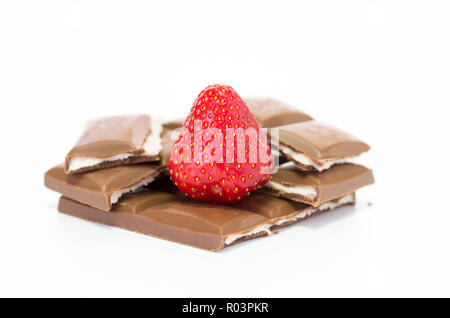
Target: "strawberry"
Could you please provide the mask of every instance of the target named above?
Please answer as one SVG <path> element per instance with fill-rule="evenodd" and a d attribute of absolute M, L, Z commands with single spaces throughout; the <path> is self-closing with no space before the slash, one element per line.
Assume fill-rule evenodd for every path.
<path fill-rule="evenodd" d="M 273 171 L 273 159 L 266 137 L 246 104 L 232 87 L 223 85 L 210 85 L 199 94 L 193 105 L 177 140 L 174 144 L 170 153 L 168 166 L 171 179 L 178 188 L 186 195 L 194 199 L 220 203 L 232 203 L 240 200 L 269 181 Z"/>

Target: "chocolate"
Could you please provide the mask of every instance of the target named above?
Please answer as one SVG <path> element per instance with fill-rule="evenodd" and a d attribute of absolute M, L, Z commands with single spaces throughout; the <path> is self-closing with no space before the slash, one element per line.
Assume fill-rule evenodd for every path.
<path fill-rule="evenodd" d="M 307 114 L 295 109 L 291 106 L 277 100 L 270 98 L 248 98 L 244 100 L 262 128 L 270 128 L 300 122 L 312 120 L 312 118 Z"/>
<path fill-rule="evenodd" d="M 166 128 L 170 130 L 174 130 L 182 127 L 184 122 L 184 119 L 179 119 L 175 120 L 172 120 L 163 122 L 163 128 Z"/>
<path fill-rule="evenodd" d="M 324 203 L 354 192 L 358 189 L 367 185 L 374 183 L 373 175 L 371 170 L 360 165 L 352 164 L 347 164 L 337 165 L 323 172 L 304 172 L 289 163 L 280 167 L 269 182 L 263 188 L 265 192 L 275 196 L 312 205 L 316 207 Z"/>
<path fill-rule="evenodd" d="M 135 165 L 123 166 L 104 169 L 78 174 L 65 174 L 63 165 L 56 166 L 45 173 L 45 185 L 49 188 L 69 198 L 88 205 L 108 212 L 116 202 L 126 193 L 137 191 L 157 178 L 165 174 L 166 168 L 150 164 L 137 164 Z"/>
<path fill-rule="evenodd" d="M 355 203 L 354 193 L 328 203 L 318 208 L 265 195 L 261 193 L 255 193 L 234 206 L 207 204 L 183 198 L 173 194 L 158 191 L 154 191 L 129 198 L 125 198 L 112 208 L 111 212 L 102 211 L 77 202 L 65 197 L 61 197 L 58 208 L 60 212 L 88 220 L 133 231 L 171 241 L 213 251 L 256 237 L 269 235 L 276 229 L 304 219 L 312 215 L 344 205 Z"/>
<path fill-rule="evenodd" d="M 182 127 L 183 123 L 182 121 L 170 121 L 172 122 L 167 122 L 163 124 L 163 132 L 161 137 L 162 141 L 161 160 L 160 165 L 164 166 L 168 166 L 168 160 L 172 147 L 174 143 L 177 139 Z"/>
<path fill-rule="evenodd" d="M 84 133 L 75 146 L 66 156 L 65 165 L 65 172 L 70 174 L 117 166 L 121 165 L 160 160 L 162 124 L 157 121 L 152 119 L 146 115 L 136 115 L 134 116 L 123 116 L 109 117 L 96 120 L 90 123 Z"/>
<path fill-rule="evenodd" d="M 296 164 L 301 170 L 310 171 L 322 171 L 328 169 L 333 165 L 347 162 L 364 152 L 368 151 L 370 148 L 367 144 L 341 130 L 327 124 L 316 121 L 307 121 L 303 122 L 279 127 L 279 143 L 278 148 L 281 153 Z"/>
<path fill-rule="evenodd" d="M 264 215 L 271 220 L 271 225 L 269 229 L 272 233 L 277 230 L 288 225 L 304 220 L 314 215 L 317 215 L 334 209 L 342 206 L 355 204 L 355 193 L 348 194 L 339 198 L 330 201 L 316 207 L 303 203 L 278 198 L 268 195 L 263 192 L 258 192 L 253 194 L 253 197 L 247 197 L 238 204 L 240 208 Z"/>

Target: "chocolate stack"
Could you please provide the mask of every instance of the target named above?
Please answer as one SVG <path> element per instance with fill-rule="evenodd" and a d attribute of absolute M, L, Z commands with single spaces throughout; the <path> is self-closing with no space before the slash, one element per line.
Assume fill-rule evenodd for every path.
<path fill-rule="evenodd" d="M 81 218 L 204 249 L 214 251 L 256 237 L 269 235 L 275 230 L 313 215 L 342 206 L 355 203 L 355 192 L 358 188 L 373 183 L 372 171 L 362 166 L 347 162 L 369 149 L 367 145 L 342 131 L 314 120 L 309 116 L 286 105 L 270 99 L 247 99 L 247 103 L 262 127 L 271 129 L 273 142 L 285 162 L 265 187 L 233 205 L 208 204 L 186 198 L 171 182 L 167 175 L 167 159 L 182 122 L 178 121 L 161 123 L 145 115 L 112 117 L 101 119 L 91 123 L 79 141 L 66 157 L 65 163 L 51 169 L 45 173 L 45 186 L 62 194 L 58 208 L 60 212 Z M 276 140 L 275 131 L 279 131 L 279 146 Z"/>
<path fill-rule="evenodd" d="M 278 197 L 319 207 L 333 200 L 354 204 L 354 191 L 374 182 L 372 171 L 363 166 L 351 163 L 356 158 L 370 149 L 368 145 L 349 134 L 332 126 L 315 120 L 307 114 L 297 111 L 289 106 L 272 99 L 254 98 L 256 99 L 247 99 L 247 103 L 262 127 L 273 128 L 277 129 L 270 129 L 272 137 L 272 148 L 278 151 L 282 164 L 269 182 L 264 186 L 264 192 Z M 267 116 L 268 112 L 272 116 Z"/>

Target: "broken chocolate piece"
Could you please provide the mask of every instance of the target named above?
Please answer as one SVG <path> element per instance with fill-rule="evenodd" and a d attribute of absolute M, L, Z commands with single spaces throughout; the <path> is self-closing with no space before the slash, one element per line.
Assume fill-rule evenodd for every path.
<path fill-rule="evenodd" d="M 355 205 L 355 193 L 348 194 L 339 198 L 327 202 L 317 207 L 302 203 L 275 197 L 260 192 L 253 194 L 254 198 L 248 197 L 239 203 L 238 207 L 244 209 L 263 215 L 270 219 L 268 230 L 270 235 L 279 229 L 286 226 L 306 219 L 312 216 L 347 205 Z M 228 237 L 227 240 L 229 242 L 233 239 L 245 239 L 250 233 L 243 233 L 232 237 Z M 264 224 L 261 228 L 257 228 L 249 232 L 258 231 L 265 226 Z"/>
<path fill-rule="evenodd" d="M 168 159 L 170 155 L 171 150 L 174 143 L 177 139 L 181 130 L 183 122 L 178 120 L 179 121 L 175 121 L 167 122 L 163 124 L 162 143 L 161 157 L 160 166 L 168 166 Z"/>
<path fill-rule="evenodd" d="M 88 220 L 129 230 L 171 241 L 213 251 L 256 237 L 270 235 L 273 230 L 304 219 L 312 215 L 341 206 L 355 203 L 354 193 L 348 195 L 316 208 L 304 204 L 292 202 L 258 193 L 253 194 L 245 200 L 234 206 L 207 204 L 183 198 L 173 194 L 158 191 L 154 191 L 123 199 L 109 213 L 77 202 L 65 197 L 61 197 L 58 208 L 60 212 Z"/>
<path fill-rule="evenodd" d="M 179 119 L 175 120 L 171 120 L 163 122 L 163 128 L 168 128 L 166 129 L 174 130 L 182 127 L 184 122 L 184 119 Z"/>
<path fill-rule="evenodd" d="M 322 171 L 327 169 L 336 164 L 340 164 L 348 162 L 352 159 L 369 150 L 370 148 L 367 144 L 341 130 L 327 124 L 315 121 L 308 121 L 279 127 L 279 143 L 278 148 L 281 153 L 296 164 L 301 170 L 308 171 Z"/>
<path fill-rule="evenodd" d="M 270 98 L 248 98 L 244 100 L 262 128 L 270 128 L 300 122 L 312 120 L 312 117 L 296 109 L 291 106 L 277 100 Z"/>
<path fill-rule="evenodd" d="M 73 149 L 67 154 L 65 164 L 65 173 L 76 173 L 117 166 L 122 165 L 159 160 L 162 147 L 161 140 L 162 124 L 146 115 L 136 115 L 134 116 L 123 116 L 109 117 L 96 120 L 90 123 L 82 136 Z"/>
<path fill-rule="evenodd" d="M 126 193 L 137 191 L 157 178 L 165 174 L 166 168 L 150 164 L 138 164 L 132 165 L 116 167 L 87 172 L 80 174 L 65 174 L 63 165 L 56 166 L 45 173 L 45 185 L 49 188 L 69 198 L 99 209 L 107 211 L 111 210 L 112 206 Z"/>
<path fill-rule="evenodd" d="M 323 172 L 304 172 L 289 163 L 280 167 L 269 182 L 263 187 L 263 191 L 272 195 L 283 198 L 312 205 L 316 207 L 324 203 L 337 198 L 354 192 L 358 189 L 367 185 L 374 183 L 373 175 L 371 170 L 360 165 L 352 164 L 344 164 L 335 166 Z"/>

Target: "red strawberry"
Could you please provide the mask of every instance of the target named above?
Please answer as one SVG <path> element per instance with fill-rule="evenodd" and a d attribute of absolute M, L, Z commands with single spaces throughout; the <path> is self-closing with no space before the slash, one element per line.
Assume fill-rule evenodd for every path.
<path fill-rule="evenodd" d="M 169 172 L 172 180 L 179 189 L 188 196 L 195 199 L 223 203 L 230 203 L 238 201 L 266 183 L 271 178 L 273 170 L 273 159 L 265 134 L 261 132 L 258 124 L 246 104 L 231 87 L 223 85 L 211 85 L 204 89 L 197 97 L 185 122 L 179 137 L 174 144 L 169 157 Z"/>

